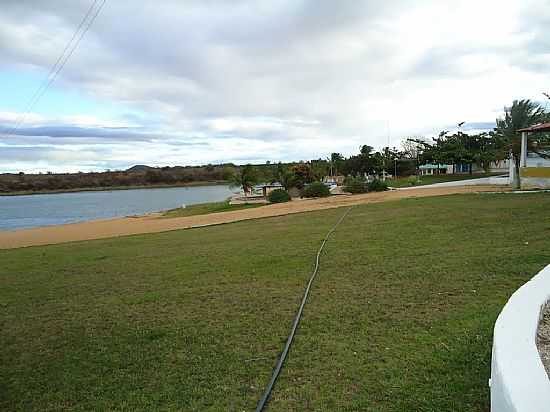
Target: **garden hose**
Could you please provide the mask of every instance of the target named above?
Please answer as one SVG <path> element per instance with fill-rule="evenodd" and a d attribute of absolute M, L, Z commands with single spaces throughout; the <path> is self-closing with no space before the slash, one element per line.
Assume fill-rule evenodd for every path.
<path fill-rule="evenodd" d="M 350 206 L 329 231 L 323 240 L 317 253 L 315 261 L 315 266 L 303 295 L 299 308 L 294 319 L 290 333 L 280 357 L 274 369 L 270 380 L 254 412 L 259 412 L 263 411 L 269 400 L 271 393 L 280 373 L 285 361 L 292 343 L 298 326 L 302 316 L 303 310 L 310 292 L 311 287 L 319 269 L 320 261 L 320 257 L 325 245 L 334 231 L 349 213 L 354 206 Z"/>

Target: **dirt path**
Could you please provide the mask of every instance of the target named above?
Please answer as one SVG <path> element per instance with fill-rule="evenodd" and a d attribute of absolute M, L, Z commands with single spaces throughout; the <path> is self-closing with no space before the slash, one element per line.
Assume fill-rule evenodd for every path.
<path fill-rule="evenodd" d="M 468 187 L 420 188 L 414 190 L 382 192 L 350 196 L 336 196 L 328 198 L 296 201 L 280 204 L 268 205 L 264 207 L 202 215 L 174 218 L 162 218 L 155 216 L 130 217 L 84 222 L 64 225 L 9 231 L 0 231 L 0 249 L 9 249 L 13 248 L 106 238 L 128 235 L 159 232 L 213 225 L 251 219 L 278 216 L 294 213 L 326 209 L 358 204 L 374 203 L 395 200 L 403 198 L 436 196 L 452 194 L 494 191 L 502 191 L 503 187 L 485 186 L 470 186 Z"/>

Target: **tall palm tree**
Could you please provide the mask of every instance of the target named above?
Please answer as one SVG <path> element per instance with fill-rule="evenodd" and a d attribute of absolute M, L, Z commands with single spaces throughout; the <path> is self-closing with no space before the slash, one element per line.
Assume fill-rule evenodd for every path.
<path fill-rule="evenodd" d="M 525 128 L 549 120 L 549 115 L 540 104 L 533 102 L 527 98 L 523 100 L 514 100 L 512 106 L 504 108 L 504 117 L 496 119 L 496 138 L 500 139 L 501 147 L 510 153 L 515 164 L 516 183 L 519 187 L 519 173 L 521 150 L 521 134 L 517 132 L 518 129 Z"/>

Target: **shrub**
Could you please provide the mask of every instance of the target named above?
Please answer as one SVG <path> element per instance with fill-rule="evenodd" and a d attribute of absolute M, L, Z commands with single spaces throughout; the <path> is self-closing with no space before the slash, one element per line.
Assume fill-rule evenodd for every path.
<path fill-rule="evenodd" d="M 368 192 L 367 191 L 367 183 L 363 179 L 350 177 L 351 178 L 346 179 L 346 183 L 344 187 L 345 191 L 353 194 L 364 193 Z"/>
<path fill-rule="evenodd" d="M 419 177 L 415 176 L 416 175 L 412 175 L 408 177 L 407 182 L 408 182 L 410 186 L 414 186 L 419 183 L 420 183 L 420 181 Z"/>
<path fill-rule="evenodd" d="M 388 186 L 386 182 L 378 179 L 375 179 L 367 185 L 368 191 L 376 192 L 388 190 Z"/>
<path fill-rule="evenodd" d="M 282 189 L 275 189 L 268 194 L 268 201 L 271 203 L 280 203 L 287 202 L 291 200 L 291 198 L 289 194 L 286 190 Z"/>
<path fill-rule="evenodd" d="M 304 188 L 303 195 L 305 197 L 311 198 L 314 197 L 326 197 L 330 195 L 330 188 L 321 182 L 313 182 Z"/>

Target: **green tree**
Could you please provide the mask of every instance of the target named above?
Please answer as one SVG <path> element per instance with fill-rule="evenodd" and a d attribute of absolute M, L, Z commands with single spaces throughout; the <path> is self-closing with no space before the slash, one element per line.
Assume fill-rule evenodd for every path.
<path fill-rule="evenodd" d="M 291 172 L 293 176 L 293 183 L 296 188 L 302 189 L 305 185 L 305 184 L 313 182 L 314 180 L 313 174 L 311 169 L 311 165 L 306 163 L 301 162 L 301 163 L 296 164 L 291 167 Z"/>
<path fill-rule="evenodd" d="M 311 172 L 314 180 L 318 180 L 321 181 L 329 172 L 330 165 L 328 164 L 330 163 L 323 159 L 319 159 L 317 160 L 311 160 L 310 162 L 311 168 Z"/>
<path fill-rule="evenodd" d="M 381 155 L 381 165 L 383 170 L 390 174 L 394 174 L 397 164 L 397 159 L 399 159 L 400 155 L 399 151 L 396 148 L 384 147 L 380 153 Z"/>
<path fill-rule="evenodd" d="M 496 119 L 495 137 L 501 141 L 500 149 L 510 153 L 515 164 L 515 173 L 516 179 L 514 179 L 516 186 L 520 186 L 519 173 L 521 150 L 521 134 L 516 131 L 547 120 L 549 116 L 541 105 L 528 99 L 522 100 L 514 100 L 511 106 L 504 108 L 504 116 Z"/>
<path fill-rule="evenodd" d="M 470 136 L 472 147 L 471 149 L 474 162 L 482 168 L 487 174 L 489 171 L 491 162 L 498 160 L 503 160 L 507 158 L 501 149 L 502 144 L 500 140 L 496 137 L 494 132 L 484 132 L 479 134 Z"/>
<path fill-rule="evenodd" d="M 294 174 L 290 171 L 288 167 L 279 162 L 276 168 L 276 174 L 278 182 L 283 186 L 286 191 L 287 191 L 296 186 L 296 179 Z"/>
<path fill-rule="evenodd" d="M 433 139 L 433 143 L 414 141 L 421 145 L 420 156 L 422 162 L 428 162 L 442 164 L 465 164 L 469 165 L 469 172 L 472 173 L 472 165 L 476 164 L 484 169 L 488 171 L 491 162 L 497 160 L 505 158 L 501 156 L 501 148 L 502 144 L 499 138 L 493 132 L 489 133 L 483 133 L 471 135 L 460 132 L 450 135 L 444 130 L 438 137 Z"/>
<path fill-rule="evenodd" d="M 330 160 L 331 172 L 334 176 L 338 175 L 338 171 L 341 167 L 345 159 L 344 158 L 340 153 L 332 153 L 330 157 Z"/>
<path fill-rule="evenodd" d="M 246 165 L 241 167 L 239 171 L 233 175 L 230 181 L 230 186 L 235 187 L 241 187 L 246 197 L 251 192 L 253 186 L 258 183 L 258 178 L 257 173 L 255 169 L 250 163 Z"/>
<path fill-rule="evenodd" d="M 360 148 L 360 153 L 356 155 L 350 157 L 344 161 L 341 167 L 341 170 L 344 175 L 362 176 L 365 174 L 371 174 L 374 170 L 373 153 L 374 149 L 372 146 L 366 145 L 362 145 Z"/>

